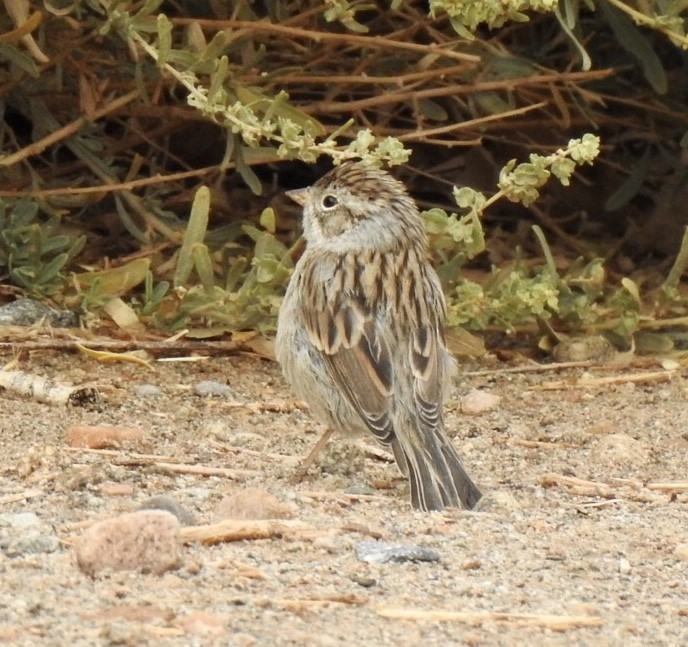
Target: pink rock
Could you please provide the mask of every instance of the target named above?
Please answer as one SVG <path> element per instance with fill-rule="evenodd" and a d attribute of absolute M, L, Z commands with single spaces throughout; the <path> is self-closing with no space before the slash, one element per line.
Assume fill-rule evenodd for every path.
<path fill-rule="evenodd" d="M 181 555 L 180 524 L 176 517 L 169 512 L 158 510 L 142 510 L 98 522 L 86 530 L 80 538 L 75 548 L 77 563 L 81 570 L 92 577 L 103 571 L 139 570 L 159 574 L 178 567 L 181 563 Z"/>
<path fill-rule="evenodd" d="M 122 427 L 118 427 L 107 425 L 100 426 L 76 426 L 70 427 L 67 431 L 68 442 L 71 447 L 81 447 L 95 449 L 99 449 L 120 446 L 123 442 L 134 443 L 143 440 L 144 434 L 142 430 L 134 428 Z"/>

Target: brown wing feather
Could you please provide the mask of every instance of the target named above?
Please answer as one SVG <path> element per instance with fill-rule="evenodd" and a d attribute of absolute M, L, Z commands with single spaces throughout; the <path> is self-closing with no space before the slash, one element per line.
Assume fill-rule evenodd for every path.
<path fill-rule="evenodd" d="M 330 374 L 364 423 L 380 442 L 388 444 L 394 439 L 394 433 L 391 415 L 394 378 L 390 350 L 373 318 L 364 312 L 360 306 L 354 302 L 319 312 L 306 320 L 310 341 L 322 352 Z"/>

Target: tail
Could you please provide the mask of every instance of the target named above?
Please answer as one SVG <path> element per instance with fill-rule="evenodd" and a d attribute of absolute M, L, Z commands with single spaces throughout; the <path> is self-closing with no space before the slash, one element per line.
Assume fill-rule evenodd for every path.
<path fill-rule="evenodd" d="M 401 439 L 398 434 L 391 444 L 396 461 L 401 471 L 409 478 L 412 507 L 423 511 L 440 510 L 450 507 L 473 509 L 483 495 L 466 472 L 459 456 L 450 441 L 441 429 L 425 429 L 422 437 Z"/>

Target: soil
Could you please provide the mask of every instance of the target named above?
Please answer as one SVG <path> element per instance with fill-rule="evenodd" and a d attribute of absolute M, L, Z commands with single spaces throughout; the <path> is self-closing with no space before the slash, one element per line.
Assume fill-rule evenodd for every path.
<path fill-rule="evenodd" d="M 663 645 L 688 645 L 688 496 L 686 410 L 688 383 L 680 371 L 634 383 L 634 376 L 657 369 L 621 365 L 560 371 L 508 372 L 494 360 L 464 363 L 447 405 L 447 427 L 469 471 L 486 494 L 477 511 L 414 512 L 409 508 L 406 482 L 371 440 L 335 438 L 302 483 L 292 483 L 294 471 L 324 430 L 291 395 L 275 363 L 249 356 L 215 357 L 196 362 L 156 362 L 153 369 L 137 364 L 99 363 L 88 356 L 50 352 L 32 353 L 16 368 L 66 383 L 98 385 L 104 400 L 99 407 L 50 406 L 0 389 L 0 514 L 35 513 L 60 542 L 55 550 L 0 550 L 0 643 L 20 645 L 425 645 Z M 312 532 L 271 538 L 183 546 L 181 567 L 159 575 L 137 571 L 107 572 L 90 578 L 77 566 L 73 546 L 90 523 L 135 510 L 152 496 L 170 496 L 202 525 L 225 518 L 238 492 L 253 516 L 286 515 L 311 527 Z M 140 430 L 144 437 L 109 452 L 70 448 L 67 431 L 79 425 L 112 425 Z M 357 558 L 358 543 L 377 539 L 394 544 L 425 547 L 439 552 L 438 562 L 366 563 Z M 498 404 L 481 413 L 463 414 L 461 402 L 473 388 L 500 396 Z M 202 468 L 198 474 L 175 473 L 136 459 L 141 454 Z M 210 379 L 230 386 L 224 397 L 198 397 L 193 387 Z M 141 384 L 155 384 L 161 391 L 136 395 Z M 237 480 L 221 470 L 213 475 L 211 467 L 237 469 Z M 585 377 L 600 381 L 584 386 Z"/>

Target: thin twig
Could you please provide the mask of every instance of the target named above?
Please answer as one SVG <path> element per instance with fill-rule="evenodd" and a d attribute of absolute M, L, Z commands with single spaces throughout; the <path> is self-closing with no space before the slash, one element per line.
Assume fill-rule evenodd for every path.
<path fill-rule="evenodd" d="M 602 625 L 603 621 L 600 616 L 562 615 L 531 613 L 503 612 L 463 612 L 444 610 L 425 610 L 409 608 L 391 608 L 387 607 L 375 609 L 378 615 L 389 618 L 409 620 L 457 622 L 480 625 L 492 622 L 497 622 L 521 626 L 528 626 L 545 628 L 555 631 L 563 631 L 586 627 L 597 627 Z"/>
<path fill-rule="evenodd" d="M 182 25 L 196 24 L 205 27 L 219 30 L 224 29 L 243 29 L 252 34 L 259 32 L 280 34 L 289 38 L 303 38 L 317 42 L 331 42 L 357 46 L 363 48 L 396 50 L 413 52 L 424 56 L 433 55 L 464 62 L 480 63 L 481 58 L 475 55 L 467 54 L 449 49 L 455 42 L 448 43 L 446 47 L 431 43 L 427 45 L 372 36 L 366 36 L 318 31 L 286 26 L 264 21 L 224 20 L 210 20 L 178 18 L 173 18 L 173 24 Z"/>
<path fill-rule="evenodd" d="M 555 81 L 563 82 L 584 81 L 591 81 L 605 78 L 613 74 L 613 70 L 600 70 L 594 73 L 590 72 L 582 73 L 565 73 L 534 75 L 530 77 L 489 82 L 471 83 L 456 83 L 445 86 L 428 88 L 423 90 L 390 92 L 381 93 L 374 96 L 359 100 L 350 100 L 339 102 L 332 102 L 324 101 L 311 103 L 301 109 L 308 114 L 350 113 L 383 105 L 427 98 L 435 98 L 445 96 L 457 96 L 479 92 L 483 92 L 503 90 L 514 90 L 517 86 L 519 90 L 526 86 L 547 85 Z"/>
<path fill-rule="evenodd" d="M 538 391 L 597 388 L 628 383 L 658 383 L 670 381 L 677 372 L 674 370 L 664 370 L 635 374 L 628 374 L 594 378 L 573 378 L 569 380 L 564 380 L 556 381 L 529 387 L 533 390 Z"/>
<path fill-rule="evenodd" d="M 94 350 L 106 350 L 114 352 L 121 352 L 137 350 L 143 350 L 152 354 L 159 353 L 172 353 L 187 354 L 199 352 L 210 354 L 228 354 L 247 349 L 247 340 L 237 341 L 213 341 L 177 340 L 173 341 L 161 340 L 135 340 L 52 339 L 48 340 L 26 340 L 15 342 L 0 342 L 0 350 L 6 349 L 15 351 L 20 350 L 32 351 L 43 350 L 78 351 L 80 346 L 84 346 Z"/>
<path fill-rule="evenodd" d="M 35 142 L 10 155 L 0 156 L 0 166 L 11 166 L 32 156 L 39 154 L 49 147 L 78 133 L 85 125 L 102 117 L 115 112 L 140 96 L 140 91 L 135 89 L 120 97 L 111 101 L 107 105 L 96 111 L 88 117 L 81 117 L 52 132 Z"/>

